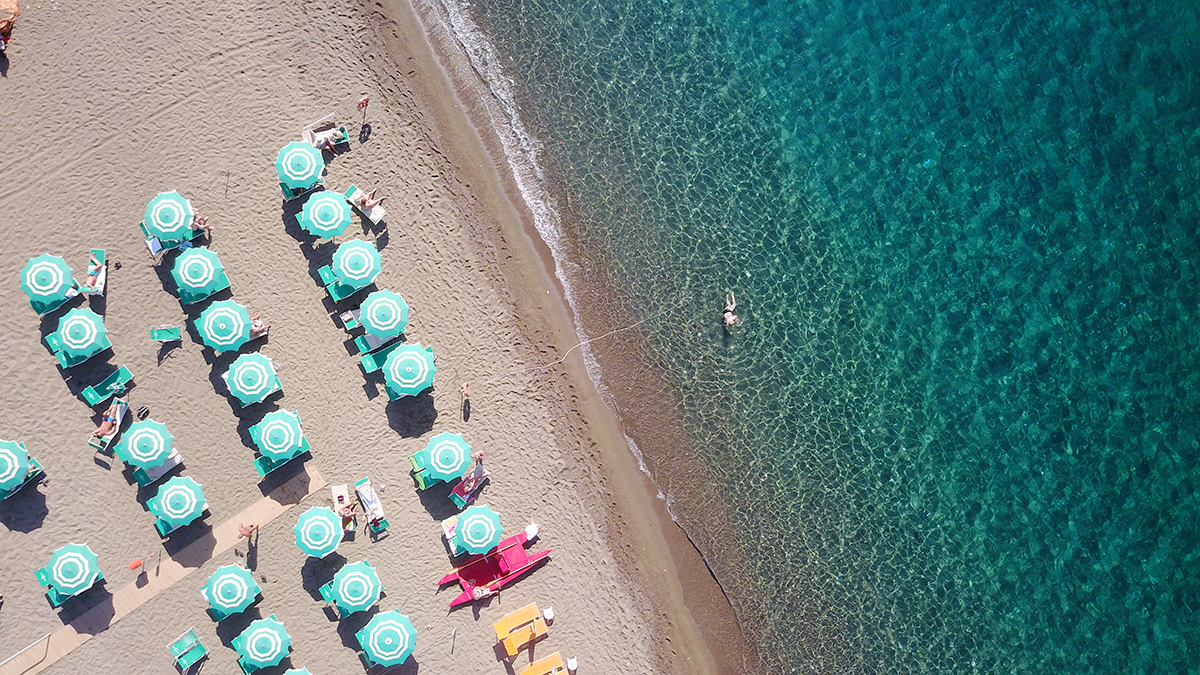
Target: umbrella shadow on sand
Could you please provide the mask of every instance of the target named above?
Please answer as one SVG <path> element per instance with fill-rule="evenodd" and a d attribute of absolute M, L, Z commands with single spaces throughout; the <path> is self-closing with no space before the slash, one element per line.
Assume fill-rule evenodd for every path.
<path fill-rule="evenodd" d="M 265 496 L 269 495 L 281 504 L 291 504 L 298 503 L 303 496 L 307 494 L 308 476 L 306 471 L 305 462 L 311 459 L 311 452 L 306 451 L 270 473 L 263 477 L 259 484 L 260 491 Z M 277 488 L 300 476 L 304 477 L 304 481 L 300 484 L 290 486 L 286 494 L 282 491 L 276 492 Z"/>
<path fill-rule="evenodd" d="M 48 513 L 45 496 L 39 488 L 41 483 L 24 486 L 19 492 L 11 496 L 0 505 L 0 521 L 8 530 L 17 532 L 28 533 L 41 527 Z"/>
<path fill-rule="evenodd" d="M 216 632 L 223 645 L 232 649 L 232 640 L 238 636 L 254 621 L 262 618 L 257 606 L 252 605 L 242 612 L 229 615 L 217 623 Z"/>
<path fill-rule="evenodd" d="M 318 558 L 311 556 L 307 556 L 301 571 L 303 589 L 315 600 L 324 601 L 320 593 L 320 588 L 331 581 L 339 569 L 346 564 L 346 558 L 336 551 L 323 558 Z"/>
<path fill-rule="evenodd" d="M 108 629 L 115 614 L 112 595 L 106 587 L 103 579 L 91 588 L 76 596 L 67 599 L 60 608 L 59 617 L 63 624 L 72 624 L 77 632 L 95 635 Z"/>
<path fill-rule="evenodd" d="M 425 490 L 418 490 L 418 496 L 421 504 L 435 521 L 440 522 L 461 511 L 450 501 L 449 496 L 455 484 L 448 482 L 439 482 Z M 445 541 L 443 537 L 443 545 Z"/>
<path fill-rule="evenodd" d="M 357 652 L 361 650 L 356 634 L 366 626 L 379 611 L 378 604 L 364 611 L 353 613 L 341 619 L 338 623 L 337 632 L 344 646 Z"/>
<path fill-rule="evenodd" d="M 173 531 L 163 542 L 163 546 L 167 554 L 182 565 L 193 567 L 198 567 L 206 561 L 211 558 L 216 545 L 216 540 L 212 533 L 212 526 L 205 520 L 199 520 Z"/>
<path fill-rule="evenodd" d="M 433 387 L 429 387 L 416 396 L 406 396 L 389 403 L 386 408 L 389 426 L 403 438 L 417 438 L 432 430 L 437 414 L 432 395 Z"/>

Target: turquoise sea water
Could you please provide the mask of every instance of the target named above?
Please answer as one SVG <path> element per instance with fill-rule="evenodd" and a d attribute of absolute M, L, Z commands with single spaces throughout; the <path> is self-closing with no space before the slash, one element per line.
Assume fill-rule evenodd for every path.
<path fill-rule="evenodd" d="M 1196 472 L 1200 448 L 1200 329 L 1197 274 L 1200 201 L 1200 13 L 1194 2 L 916 2 L 477 0 L 469 11 L 495 46 L 567 220 L 563 228 L 577 255 L 564 268 L 602 283 L 621 322 L 646 319 L 636 345 L 665 377 L 690 441 L 685 457 L 660 458 L 650 443 L 642 446 L 651 469 L 694 459 L 715 472 L 716 483 L 668 487 L 673 509 L 701 545 L 767 666 L 783 673 L 1176 673 L 1200 671 L 1200 504 Z M 715 499 L 726 504 L 747 545 L 734 556 L 702 515 Z M 727 289 L 736 290 L 743 326 L 723 338 L 718 315 Z"/>

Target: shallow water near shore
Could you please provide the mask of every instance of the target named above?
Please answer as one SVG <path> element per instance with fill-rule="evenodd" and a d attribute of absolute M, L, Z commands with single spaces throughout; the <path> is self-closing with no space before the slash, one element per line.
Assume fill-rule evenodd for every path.
<path fill-rule="evenodd" d="M 561 261 L 566 274 L 607 289 L 617 317 L 589 334 L 645 319 L 639 345 L 678 397 L 690 454 L 718 475 L 716 486 L 675 484 L 665 491 L 674 511 L 704 551 L 767 666 L 781 672 L 1182 672 L 1199 665 L 1200 507 L 1197 497 L 1198 430 L 1197 219 L 1200 214 L 1200 17 L 1192 3 L 995 3 L 621 2 L 480 0 L 469 11 L 495 46 L 560 205 L 576 258 Z M 713 498 L 724 500 L 746 544 L 738 559 L 724 559 L 703 514 Z M 724 336 L 718 317 L 727 290 L 736 291 L 742 326 Z M 642 443 L 648 466 L 663 465 L 652 444 Z"/>

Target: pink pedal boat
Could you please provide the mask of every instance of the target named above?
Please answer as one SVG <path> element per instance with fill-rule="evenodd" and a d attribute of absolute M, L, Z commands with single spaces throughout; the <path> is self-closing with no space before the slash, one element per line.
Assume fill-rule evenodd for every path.
<path fill-rule="evenodd" d="M 450 608 L 495 594 L 499 589 L 530 571 L 536 566 L 550 557 L 549 549 L 530 555 L 524 548 L 530 537 L 526 531 L 502 541 L 490 553 L 473 556 L 439 581 L 439 586 L 458 581 L 463 589 L 462 593 L 453 599 Z"/>

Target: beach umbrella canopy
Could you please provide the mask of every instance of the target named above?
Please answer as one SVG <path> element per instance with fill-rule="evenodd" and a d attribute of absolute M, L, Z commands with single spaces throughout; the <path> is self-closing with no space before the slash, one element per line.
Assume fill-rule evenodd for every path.
<path fill-rule="evenodd" d="M 100 351 L 103 346 L 107 331 L 102 318 L 89 308 L 75 308 L 66 313 L 60 320 L 58 326 L 58 334 L 63 352 L 72 357 L 83 357 L 90 356 Z"/>
<path fill-rule="evenodd" d="M 242 612 L 250 606 L 261 591 L 260 587 L 248 570 L 239 564 L 221 566 L 210 577 L 201 592 L 214 610 L 227 614 Z"/>
<path fill-rule="evenodd" d="M 75 288 L 71 270 L 62 257 L 44 254 L 29 260 L 22 272 L 21 288 L 26 292 L 32 302 L 44 305 L 57 304 L 66 300 L 68 291 Z"/>
<path fill-rule="evenodd" d="M 190 202 L 175 191 L 160 194 L 150 201 L 146 210 L 144 222 L 148 233 L 164 242 L 182 241 L 191 237 L 194 212 Z"/>
<path fill-rule="evenodd" d="M 454 539 L 455 543 L 458 548 L 474 554 L 486 553 L 496 547 L 501 540 L 502 532 L 499 515 L 488 507 L 484 506 L 471 506 L 460 514 L 455 528 Z"/>
<path fill-rule="evenodd" d="M 257 669 L 276 665 L 288 654 L 292 641 L 283 624 L 273 616 L 267 618 L 255 620 L 243 631 L 237 640 L 238 653 L 243 657 L 242 662 Z"/>
<path fill-rule="evenodd" d="M 311 187 L 319 181 L 324 167 L 324 162 L 320 152 L 310 144 L 298 142 L 291 142 L 279 151 L 275 165 L 281 182 L 290 189 L 305 189 Z"/>
<path fill-rule="evenodd" d="M 342 234 L 351 222 L 351 213 L 349 205 L 344 197 L 340 194 L 332 192 L 320 192 L 310 197 L 306 202 L 302 210 L 299 222 L 303 229 L 318 237 L 329 238 Z"/>
<path fill-rule="evenodd" d="M 263 455 L 273 460 L 285 459 L 291 457 L 303 447 L 304 436 L 299 415 L 294 412 L 283 410 L 278 410 L 265 415 L 263 419 L 257 426 L 257 433 L 256 444 Z"/>
<path fill-rule="evenodd" d="M 203 514 L 206 502 L 200 485 L 193 478 L 176 476 L 170 479 L 160 487 L 157 494 L 148 504 L 151 512 L 175 528 L 188 525 Z"/>
<path fill-rule="evenodd" d="M 51 586 L 61 594 L 72 596 L 90 588 L 100 577 L 97 555 L 86 545 L 71 543 L 54 552 L 47 567 Z"/>
<path fill-rule="evenodd" d="M 394 350 L 388 355 L 383 368 L 386 385 L 399 395 L 416 395 L 433 384 L 433 379 L 436 372 L 432 350 L 424 348 L 419 343 L 402 345 Z"/>
<path fill-rule="evenodd" d="M 183 251 L 176 259 L 171 273 L 180 289 L 186 289 L 194 295 L 202 295 L 207 296 L 216 292 L 221 285 L 223 268 L 217 254 L 206 247 L 194 247 Z"/>
<path fill-rule="evenodd" d="M 399 665 L 409 658 L 413 651 L 417 634 L 411 620 L 397 610 L 391 610 L 376 615 L 357 635 L 360 645 L 373 662 L 386 666 Z"/>
<path fill-rule="evenodd" d="M 261 402 L 270 394 L 280 388 L 280 383 L 271 359 L 258 353 L 240 355 L 231 365 L 225 376 L 226 382 L 232 394 L 244 405 Z"/>
<path fill-rule="evenodd" d="M 173 438 L 165 425 L 152 419 L 147 419 L 133 423 L 123 437 L 121 442 L 123 459 L 128 463 L 145 469 L 162 465 L 172 452 Z"/>
<path fill-rule="evenodd" d="M 399 294 L 388 290 L 378 290 L 369 294 L 361 305 L 360 320 L 366 331 L 382 338 L 393 338 L 404 332 L 407 326 L 409 313 L 409 307 Z"/>
<path fill-rule="evenodd" d="M 333 257 L 332 266 L 333 272 L 341 283 L 356 289 L 362 288 L 373 282 L 381 270 L 381 256 L 374 244 L 359 239 L 355 239 L 343 243 L 339 246 Z"/>
<path fill-rule="evenodd" d="M 307 668 L 302 668 L 298 669 L 290 669 L 285 671 L 283 675 L 312 675 Z"/>
<path fill-rule="evenodd" d="M 203 342 L 219 353 L 238 349 L 249 340 L 251 325 L 249 314 L 245 307 L 231 300 L 226 300 L 213 303 L 201 313 L 196 322 L 196 326 Z"/>
<path fill-rule="evenodd" d="M 471 449 L 462 435 L 444 432 L 433 437 L 425 448 L 428 458 L 427 470 L 432 478 L 448 481 L 462 477 L 471 461 Z"/>
<path fill-rule="evenodd" d="M 362 561 L 347 565 L 337 572 L 333 580 L 333 598 L 341 613 L 346 614 L 365 611 L 378 602 L 382 589 L 376 570 L 366 562 Z"/>
<path fill-rule="evenodd" d="M 313 507 L 301 515 L 294 529 L 296 543 L 299 548 L 309 556 L 323 558 L 336 551 L 341 541 L 343 533 L 338 516 L 330 509 L 326 507 Z"/>
<path fill-rule="evenodd" d="M 0 441 L 0 490 L 10 490 L 20 485 L 28 473 L 29 469 L 28 453 L 22 445 L 15 441 Z"/>

